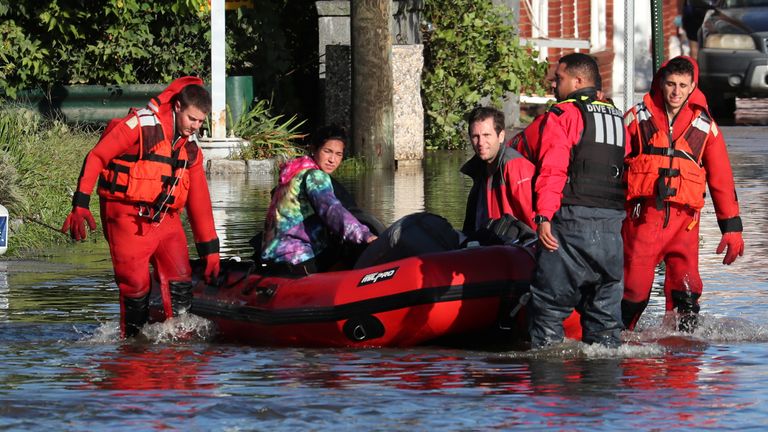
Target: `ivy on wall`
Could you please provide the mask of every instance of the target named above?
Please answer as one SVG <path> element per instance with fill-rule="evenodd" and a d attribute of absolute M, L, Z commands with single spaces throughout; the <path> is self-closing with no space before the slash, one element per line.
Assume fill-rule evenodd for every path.
<path fill-rule="evenodd" d="M 521 45 L 515 28 L 510 23 L 514 22 L 509 8 L 492 5 L 490 0 L 426 0 L 424 37 L 426 50 L 425 71 L 422 83 L 426 120 L 425 134 L 428 145 L 433 148 L 454 149 L 462 148 L 468 142 L 464 115 L 488 96 L 491 105 L 500 106 L 505 93 L 533 93 L 541 91 L 548 64 L 536 61 L 536 54 L 531 48 Z"/>

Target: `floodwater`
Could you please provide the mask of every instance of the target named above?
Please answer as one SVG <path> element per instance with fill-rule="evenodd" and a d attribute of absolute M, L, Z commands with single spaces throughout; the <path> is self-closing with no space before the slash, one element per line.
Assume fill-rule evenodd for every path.
<path fill-rule="evenodd" d="M 320 349 L 248 347 L 214 342 L 207 321 L 188 317 L 177 322 L 153 325 L 146 329 L 147 341 L 127 343 L 117 339 L 117 293 L 105 247 L 86 243 L 55 251 L 44 261 L 0 262 L 0 430 L 186 430 L 509 430 L 761 430 L 768 427 L 768 287 L 765 269 L 768 262 L 768 209 L 768 154 L 765 150 L 768 127 L 732 127 L 723 129 L 729 143 L 744 220 L 746 255 L 731 266 L 723 266 L 714 252 L 720 237 L 710 205 L 702 218 L 701 267 L 705 284 L 701 328 L 692 336 L 681 335 L 663 326 L 663 300 L 657 291 L 640 324 L 641 333 L 624 334 L 625 344 L 617 350 L 586 347 L 574 341 L 540 353 L 461 349 L 429 346 L 409 349 Z M 464 154 L 431 154 L 423 167 L 402 167 L 395 175 L 367 174 L 357 179 L 343 178 L 362 205 L 388 223 L 405 214 L 425 210 L 442 214 L 456 226 L 460 226 L 468 183 L 456 173 Z M 225 256 L 250 256 L 247 239 L 261 226 L 272 179 L 220 177 L 210 181 L 218 227 Z M 195 333 L 193 340 L 178 341 L 175 335 Z"/>

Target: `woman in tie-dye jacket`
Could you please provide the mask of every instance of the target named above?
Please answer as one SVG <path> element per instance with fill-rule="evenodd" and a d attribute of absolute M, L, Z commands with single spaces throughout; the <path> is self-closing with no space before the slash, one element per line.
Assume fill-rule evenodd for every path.
<path fill-rule="evenodd" d="M 323 127 L 316 135 L 311 155 L 295 158 L 281 166 L 278 186 L 273 192 L 272 198 L 267 214 L 261 253 L 261 262 L 275 272 L 284 272 L 296 274 L 306 274 L 329 269 L 339 255 L 331 245 L 333 234 L 348 243 L 363 244 L 376 240 L 376 236 L 350 213 L 335 196 L 330 175 L 341 163 L 347 136 L 343 129 L 335 126 Z"/>

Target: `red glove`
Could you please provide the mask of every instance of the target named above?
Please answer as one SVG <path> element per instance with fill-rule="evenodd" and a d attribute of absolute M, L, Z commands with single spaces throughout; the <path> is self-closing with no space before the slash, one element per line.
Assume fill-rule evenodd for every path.
<path fill-rule="evenodd" d="M 716 250 L 716 254 L 721 254 L 727 247 L 727 251 L 722 264 L 729 265 L 731 264 L 736 260 L 737 256 L 743 256 L 744 250 L 744 243 L 741 232 L 727 232 L 722 235 L 722 238 Z"/>
<path fill-rule="evenodd" d="M 217 251 L 216 253 L 212 253 L 205 256 L 203 258 L 205 261 L 204 279 L 209 283 L 213 283 L 217 277 L 220 271 L 220 255 Z"/>
<path fill-rule="evenodd" d="M 67 217 L 61 229 L 62 232 L 66 234 L 68 230 L 73 239 L 77 241 L 85 240 L 87 236 L 87 232 L 84 225 L 86 221 L 91 232 L 96 230 L 96 223 L 89 209 L 81 207 L 75 206 L 71 212 Z"/>

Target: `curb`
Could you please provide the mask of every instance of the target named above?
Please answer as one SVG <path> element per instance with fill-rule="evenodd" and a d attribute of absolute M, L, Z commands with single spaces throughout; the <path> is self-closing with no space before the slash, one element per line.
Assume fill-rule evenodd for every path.
<path fill-rule="evenodd" d="M 229 160 L 227 159 L 211 159 L 206 161 L 205 168 L 206 173 L 212 175 L 233 175 L 238 174 L 243 175 L 274 175 L 276 167 L 274 159 Z"/>

